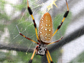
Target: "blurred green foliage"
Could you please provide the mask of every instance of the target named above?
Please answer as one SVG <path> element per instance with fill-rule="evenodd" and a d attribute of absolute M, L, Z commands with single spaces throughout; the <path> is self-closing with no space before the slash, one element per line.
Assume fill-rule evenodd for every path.
<path fill-rule="evenodd" d="M 26 9 L 27 5 L 26 0 L 22 0 L 22 3 L 17 5 L 12 5 L 14 4 L 9 3 L 11 6 L 14 7 L 14 10 L 10 16 L 7 15 L 4 8 L 5 4 L 9 4 L 5 0 L 0 0 L 0 39 L 1 37 L 4 33 L 5 32 L 4 29 L 7 28 L 9 33 L 8 44 L 20 46 L 24 47 L 33 48 L 37 45 L 35 44 L 30 41 L 19 35 L 19 32 L 20 31 L 22 33 L 30 38 L 31 38 L 36 41 L 37 41 L 35 33 L 35 31 L 31 18 L 28 13 L 29 12 L 25 12 L 25 15 L 22 17 L 20 13 L 19 17 L 12 19 L 12 16 L 16 13 L 14 12 L 19 11 L 21 12 L 25 7 Z M 27 53 L 26 55 L 26 51 L 24 54 L 24 52 L 20 52 L 16 51 L 17 54 L 15 55 L 12 54 L 13 51 L 9 51 L 5 53 L 6 52 L 2 52 L 0 49 L 0 63 L 27 63 L 28 61 L 31 57 L 32 53 Z M 57 32 L 53 39 L 56 40 L 60 38 L 60 37 L 64 35 L 66 29 L 71 19 L 71 13 L 69 13 L 69 16 L 65 20 L 60 30 L 58 31 L 60 32 Z M 63 15 L 64 13 L 61 14 L 61 13 L 57 15 L 56 16 L 53 20 L 53 27 L 54 31 L 56 30 L 58 25 L 60 24 L 62 19 L 63 19 Z M 60 57 L 62 53 L 60 52 L 61 48 L 59 48 L 59 49 L 51 53 L 51 55 L 53 59 L 54 62 L 58 62 L 57 61 L 59 57 L 59 55 Z M 33 63 L 41 63 L 41 56 L 37 55 L 36 57 L 36 54 L 33 60 Z M 32 4 L 36 6 L 37 5 L 34 0 L 31 0 Z M 5 40 L 7 39 L 4 39 L 3 44 L 5 44 L 6 46 Z M 19 30 L 18 32 L 18 28 L 17 30 L 16 24 L 18 26 Z M 41 14 L 39 10 L 38 14 L 39 13 Z"/>

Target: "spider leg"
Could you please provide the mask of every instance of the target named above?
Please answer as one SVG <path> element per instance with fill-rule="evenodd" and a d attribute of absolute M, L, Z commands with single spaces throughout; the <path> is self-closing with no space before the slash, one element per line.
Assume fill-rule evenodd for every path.
<path fill-rule="evenodd" d="M 68 5 L 67 0 L 66 0 L 67 10 L 64 15 L 64 17 L 61 22 L 61 23 L 57 28 L 55 32 L 54 32 L 52 36 L 54 36 L 56 33 L 61 27 L 65 19 L 68 15 L 69 11 L 69 9 Z"/>
<path fill-rule="evenodd" d="M 50 60 L 47 52 L 46 51 L 46 55 L 48 63 L 50 63 Z"/>
<path fill-rule="evenodd" d="M 28 0 L 27 1 L 27 3 L 28 11 L 32 18 L 34 24 L 36 35 L 36 36 L 39 42 L 38 32 L 37 34 L 37 28 L 34 17 L 33 18 L 33 13 L 30 7 L 29 8 L 29 4 Z"/>
<path fill-rule="evenodd" d="M 52 60 L 51 56 L 47 48 L 47 54 L 50 60 L 50 63 L 54 63 Z"/>
<path fill-rule="evenodd" d="M 58 40 L 50 43 L 47 45 L 53 44 L 60 41 L 63 37 L 62 37 Z"/>
<path fill-rule="evenodd" d="M 29 40 L 37 44 L 39 43 L 27 37 L 21 33 L 19 33 L 20 35 Z"/>
<path fill-rule="evenodd" d="M 16 26 L 20 35 L 29 40 L 37 44 L 39 43 L 27 37 L 21 33 L 20 32 L 20 31 L 17 25 Z"/>
<path fill-rule="evenodd" d="M 28 63 L 32 63 L 32 61 L 34 57 L 36 50 L 37 49 L 35 49 L 31 57 L 31 58 Z"/>

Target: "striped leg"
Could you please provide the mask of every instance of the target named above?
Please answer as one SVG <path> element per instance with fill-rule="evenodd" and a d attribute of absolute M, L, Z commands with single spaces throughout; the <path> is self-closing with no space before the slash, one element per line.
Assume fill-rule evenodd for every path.
<path fill-rule="evenodd" d="M 34 17 L 33 18 L 33 13 L 30 7 L 29 6 L 28 0 L 27 1 L 27 3 L 28 11 L 32 18 L 34 24 L 36 35 L 36 36 L 39 42 L 38 32 L 37 34 L 37 28 Z"/>
<path fill-rule="evenodd" d="M 51 56 L 48 50 L 47 49 L 47 53 L 50 60 L 50 63 L 54 63 L 52 60 Z"/>
<path fill-rule="evenodd" d="M 20 32 L 20 31 L 17 25 L 16 26 L 20 35 L 29 40 L 37 44 L 39 43 L 27 37 L 21 33 Z"/>
<path fill-rule="evenodd" d="M 50 63 L 50 60 L 47 52 L 46 55 L 48 63 Z"/>
<path fill-rule="evenodd" d="M 54 36 L 58 30 L 59 30 L 63 23 L 65 19 L 68 15 L 69 11 L 69 9 L 68 5 L 67 0 L 66 0 L 67 10 L 64 15 L 64 17 L 61 22 L 61 23 L 57 28 L 55 32 L 54 32 L 52 36 Z"/>
<path fill-rule="evenodd" d="M 28 63 L 32 63 L 32 61 L 34 57 L 36 50 L 36 48 L 33 53 L 31 58 Z"/>
<path fill-rule="evenodd" d="M 21 33 L 19 33 L 20 35 L 29 40 L 37 44 L 39 43 L 27 37 Z"/>
<path fill-rule="evenodd" d="M 47 45 L 53 44 L 60 41 L 63 37 L 62 37 L 58 40 L 50 43 Z"/>

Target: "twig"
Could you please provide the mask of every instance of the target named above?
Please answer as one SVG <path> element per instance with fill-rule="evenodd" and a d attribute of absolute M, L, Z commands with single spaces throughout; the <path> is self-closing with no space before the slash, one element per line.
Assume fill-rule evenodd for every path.
<path fill-rule="evenodd" d="M 32 53 L 33 51 L 34 50 L 26 47 L 25 47 L 13 45 L 8 45 L 0 44 L 0 49 L 11 50 L 19 51 L 24 52 L 28 52 Z"/>

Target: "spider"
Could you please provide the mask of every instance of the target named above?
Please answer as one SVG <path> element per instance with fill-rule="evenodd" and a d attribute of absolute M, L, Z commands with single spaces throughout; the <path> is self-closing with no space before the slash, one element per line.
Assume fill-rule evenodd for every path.
<path fill-rule="evenodd" d="M 53 63 L 51 56 L 48 49 L 47 50 L 47 45 L 53 44 L 60 41 L 62 38 L 58 39 L 57 41 L 51 42 L 52 37 L 53 37 L 60 28 L 62 25 L 65 19 L 68 15 L 69 11 L 69 9 L 68 5 L 67 0 L 66 1 L 67 10 L 64 15 L 60 25 L 59 25 L 54 33 L 53 34 L 52 20 L 51 15 L 47 12 L 42 16 L 44 17 L 41 17 L 39 25 L 39 34 L 38 36 L 37 29 L 37 28 L 34 17 L 33 18 L 33 13 L 30 7 L 29 8 L 29 4 L 28 0 L 27 1 L 27 7 L 28 11 L 32 18 L 34 24 L 35 30 L 36 35 L 38 42 L 37 42 L 33 40 L 28 37 L 27 37 L 20 32 L 19 33 L 20 35 L 33 42 L 37 44 L 37 46 L 36 46 L 32 55 L 31 58 L 28 63 L 32 63 L 32 61 L 36 52 L 37 55 L 41 55 L 42 56 L 46 54 L 47 59 L 48 63 Z"/>

